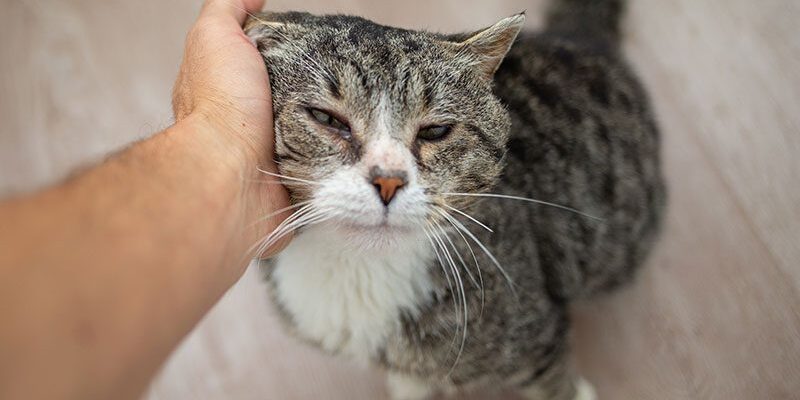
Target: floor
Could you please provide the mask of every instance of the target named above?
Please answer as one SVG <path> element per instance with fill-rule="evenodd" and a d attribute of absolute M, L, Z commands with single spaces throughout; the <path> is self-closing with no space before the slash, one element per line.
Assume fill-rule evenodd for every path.
<path fill-rule="evenodd" d="M 800 399 L 800 158 L 800 2 L 789 0 L 637 0 L 632 5 L 626 27 L 626 51 L 651 92 L 663 132 L 666 172 L 670 187 L 670 208 L 663 239 L 636 284 L 614 295 L 574 307 L 576 360 L 581 370 L 596 386 L 602 399 Z M 20 0 L 3 2 L 0 33 L 0 194 L 22 193 L 61 178 L 72 169 L 170 124 L 169 94 L 181 54 L 183 37 L 200 4 L 195 0 L 156 1 Z M 146 399 L 378 399 L 387 397 L 381 374 L 324 356 L 284 336 L 273 315 L 257 270 L 251 269 L 182 344 L 149 389 Z M 406 0 L 402 2 L 358 0 L 274 0 L 268 6 L 275 10 L 298 8 L 314 11 L 356 13 L 388 24 L 445 31 L 477 28 L 526 8 L 533 28 L 539 25 L 543 1 Z"/>

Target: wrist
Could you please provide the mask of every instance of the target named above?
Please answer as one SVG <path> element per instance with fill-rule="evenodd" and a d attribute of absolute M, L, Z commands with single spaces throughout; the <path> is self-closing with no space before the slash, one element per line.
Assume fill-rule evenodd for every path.
<path fill-rule="evenodd" d="M 218 119 L 201 112 L 195 112 L 178 122 L 174 127 L 181 131 L 187 132 L 194 142 L 200 146 L 205 157 L 211 159 L 221 167 L 229 168 L 241 176 L 250 176 L 260 163 L 261 156 L 257 153 L 255 146 L 247 140 L 245 135 L 235 131 L 229 126 Z"/>
<path fill-rule="evenodd" d="M 228 170 L 222 174 L 236 186 L 241 214 L 238 227 L 244 247 L 230 246 L 237 251 L 243 252 L 258 239 L 262 238 L 291 213 L 283 213 L 263 220 L 264 215 L 269 215 L 276 211 L 289 205 L 289 195 L 276 178 L 259 173 L 259 168 L 274 170 L 275 166 L 271 159 L 271 147 L 247 139 L 253 136 L 249 132 L 238 133 L 230 129 L 230 120 L 225 122 L 202 113 L 193 113 L 180 121 L 174 128 L 179 131 L 185 131 L 191 133 L 186 137 L 192 137 L 191 142 L 200 144 L 202 157 L 212 160 L 215 168 Z M 288 242 L 285 240 L 267 251 L 266 255 L 272 254 L 282 248 Z M 262 136 L 269 138 L 268 129 L 261 129 Z"/>

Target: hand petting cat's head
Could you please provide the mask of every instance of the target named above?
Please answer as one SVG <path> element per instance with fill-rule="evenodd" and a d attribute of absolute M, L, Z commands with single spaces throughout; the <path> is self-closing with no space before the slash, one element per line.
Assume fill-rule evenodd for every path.
<path fill-rule="evenodd" d="M 245 30 L 264 56 L 272 86 L 276 140 L 275 152 L 281 174 L 291 178 L 284 181 L 309 223 L 324 220 L 357 243 L 379 245 L 392 244 L 392 238 L 408 232 L 422 232 L 430 219 L 441 219 L 436 206 L 460 203 L 448 200 L 446 193 L 476 193 L 491 189 L 501 172 L 511 122 L 504 107 L 492 92 L 492 77 L 520 29 L 525 16 L 511 16 L 486 29 L 470 34 L 448 36 L 382 26 L 361 18 L 346 16 L 315 16 L 304 13 L 263 14 L 250 20 Z"/>

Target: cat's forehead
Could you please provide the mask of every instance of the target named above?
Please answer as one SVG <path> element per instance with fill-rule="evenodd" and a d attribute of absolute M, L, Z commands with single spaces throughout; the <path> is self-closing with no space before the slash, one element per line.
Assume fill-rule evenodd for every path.
<path fill-rule="evenodd" d="M 400 46 L 410 51 L 421 50 L 425 44 L 432 44 L 441 39 L 436 35 L 422 31 L 416 31 L 382 25 L 360 17 L 345 15 L 323 15 L 319 16 L 306 13 L 292 12 L 271 14 L 270 19 L 274 21 L 301 26 L 309 38 L 315 39 L 332 40 L 342 44 L 347 43 L 357 46 L 382 47 L 393 46 Z"/>
<path fill-rule="evenodd" d="M 341 15 L 331 15 L 317 16 L 305 13 L 284 13 L 270 15 L 273 20 L 286 24 L 288 30 L 293 32 L 291 40 L 302 43 L 303 51 L 309 55 L 323 59 L 333 59 L 337 61 L 357 60 L 364 67 L 378 69 L 388 72 L 399 66 L 404 68 L 434 64 L 438 62 L 444 62 L 452 57 L 452 51 L 448 47 L 446 41 L 437 35 L 422 31 L 416 31 L 382 25 L 360 17 Z"/>

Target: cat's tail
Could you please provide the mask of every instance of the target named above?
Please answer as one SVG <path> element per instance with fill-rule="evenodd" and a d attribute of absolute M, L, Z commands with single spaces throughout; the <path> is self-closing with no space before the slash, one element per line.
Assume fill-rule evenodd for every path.
<path fill-rule="evenodd" d="M 546 22 L 546 30 L 559 35 L 574 36 L 591 39 L 598 39 L 613 45 L 619 41 L 620 31 L 620 22 L 625 9 L 626 0 L 552 0 Z"/>

